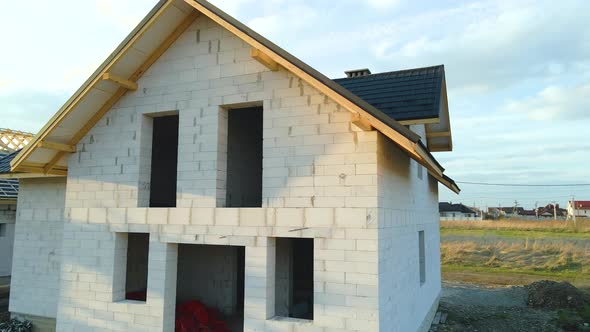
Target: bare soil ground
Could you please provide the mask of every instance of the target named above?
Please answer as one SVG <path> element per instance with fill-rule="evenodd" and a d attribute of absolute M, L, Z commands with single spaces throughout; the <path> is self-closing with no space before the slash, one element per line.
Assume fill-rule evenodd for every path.
<path fill-rule="evenodd" d="M 568 291 L 579 292 L 590 291 L 590 221 L 579 222 L 576 226 L 562 221 L 490 221 L 486 222 L 441 222 L 441 257 L 444 285 L 439 311 L 448 313 L 447 323 L 439 326 L 436 331 L 590 331 L 590 304 L 588 300 L 579 308 L 560 308 L 556 306 L 535 308 L 527 302 L 537 303 L 538 299 L 531 300 L 529 294 L 540 296 L 542 303 L 566 303 L 572 299 L 561 296 Z M 538 283 L 534 285 L 553 285 L 550 291 L 538 292 L 539 287 L 523 287 L 542 280 L 567 281 L 575 286 L 546 282 Z"/>
<path fill-rule="evenodd" d="M 445 324 L 439 325 L 436 331 L 441 332 L 477 331 L 482 332 L 513 332 L 527 331 L 557 332 L 566 331 L 558 326 L 559 315 L 558 310 L 536 309 L 527 305 L 528 293 L 524 286 L 510 286 L 506 287 L 496 286 L 485 286 L 460 283 L 444 282 L 439 311 L 449 314 Z M 574 331 L 585 331 L 576 328 Z"/>

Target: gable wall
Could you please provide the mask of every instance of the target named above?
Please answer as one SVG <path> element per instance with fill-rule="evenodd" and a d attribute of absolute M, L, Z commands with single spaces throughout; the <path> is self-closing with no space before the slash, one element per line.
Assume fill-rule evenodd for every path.
<path fill-rule="evenodd" d="M 159 331 L 173 324 L 176 283 L 177 243 L 245 246 L 245 331 L 312 331 L 335 330 L 346 332 L 378 330 L 376 221 L 377 191 L 377 132 L 361 132 L 349 123 L 350 114 L 285 71 L 271 72 L 249 57 L 250 47 L 201 16 L 139 81 L 139 90 L 126 95 L 83 140 L 69 161 L 64 237 L 68 245 L 62 256 L 62 278 L 57 325 L 59 331 L 75 331 L 90 327 L 97 329 Z M 224 149 L 217 146 L 224 141 L 222 105 L 261 101 L 264 108 L 263 208 L 212 208 L 223 205 Z M 314 321 L 274 319 L 274 295 L 275 249 L 273 237 L 314 237 Z M 145 208 L 149 175 L 149 120 L 144 114 L 177 110 L 180 118 L 177 208 Z M 113 296 L 117 271 L 122 269 L 116 232 L 149 232 L 148 301 L 143 304 L 118 301 Z"/>
<path fill-rule="evenodd" d="M 262 103 L 264 110 L 264 135 L 263 207 L 375 207 L 377 203 L 376 176 L 376 132 L 362 132 L 349 122 L 350 114 L 314 89 L 286 71 L 271 72 L 250 57 L 249 46 L 202 15 L 152 67 L 139 81 L 139 89 L 126 95 L 89 133 L 81 142 L 69 161 L 67 207 L 129 207 L 146 206 L 148 197 L 151 138 L 149 120 L 145 114 L 177 110 L 180 115 L 177 207 L 207 207 L 224 206 L 225 196 L 224 184 L 225 178 L 225 113 L 220 106 L 249 102 Z"/>

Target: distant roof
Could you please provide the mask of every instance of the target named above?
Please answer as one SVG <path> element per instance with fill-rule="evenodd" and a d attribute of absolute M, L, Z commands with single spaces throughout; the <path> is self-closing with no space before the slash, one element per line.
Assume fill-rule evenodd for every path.
<path fill-rule="evenodd" d="M 19 150 L 13 152 L 8 154 L 4 152 L 0 152 L 0 174 L 5 173 L 10 173 L 11 171 L 10 163 L 15 156 L 21 151 Z"/>
<path fill-rule="evenodd" d="M 440 105 L 444 75 L 444 65 L 389 72 L 379 73 L 363 76 L 335 79 L 334 81 L 364 100 L 376 108 L 397 121 L 424 119 L 439 117 Z"/>
<path fill-rule="evenodd" d="M 0 179 L 0 200 L 8 199 L 12 200 L 16 199 L 18 194 L 19 184 L 18 179 Z M 19 152 L 17 151 L 10 154 L 0 153 L 0 173 L 10 173 L 10 162 L 16 155 Z"/>
<path fill-rule="evenodd" d="M 575 203 L 575 208 L 578 209 L 590 209 L 590 201 L 580 201 L 576 200 Z"/>
<path fill-rule="evenodd" d="M 492 212 L 494 210 L 498 210 L 511 214 L 515 212 L 514 207 L 489 207 L 488 210 L 488 212 Z M 517 214 L 525 210 L 524 209 L 523 207 L 518 207 L 517 206 L 516 211 Z"/>
<path fill-rule="evenodd" d="M 17 150 L 21 149 L 31 141 L 34 135 L 31 133 L 20 131 L 3 128 L 0 128 L 0 153 L 6 154 Z"/>
<path fill-rule="evenodd" d="M 458 203 L 459 204 L 454 204 L 446 202 L 440 202 L 439 205 L 439 212 L 452 212 L 471 213 L 476 214 L 476 212 L 470 208 L 462 204 Z"/>

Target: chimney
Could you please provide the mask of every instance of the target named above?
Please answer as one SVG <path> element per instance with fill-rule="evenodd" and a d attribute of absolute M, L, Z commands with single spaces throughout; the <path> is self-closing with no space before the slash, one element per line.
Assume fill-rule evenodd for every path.
<path fill-rule="evenodd" d="M 361 77 L 370 75 L 371 73 L 371 71 L 369 69 L 365 68 L 364 69 L 360 69 L 354 70 L 345 71 L 345 73 L 347 76 L 347 78 Z"/>

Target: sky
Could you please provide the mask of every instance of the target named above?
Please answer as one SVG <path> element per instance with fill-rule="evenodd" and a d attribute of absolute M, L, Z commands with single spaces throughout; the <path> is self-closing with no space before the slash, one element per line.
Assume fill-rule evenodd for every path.
<path fill-rule="evenodd" d="M 590 26 L 587 22 L 590 1 L 581 0 L 541 1 L 464 1 L 454 0 L 420 1 L 398 0 L 212 0 L 213 3 L 331 78 L 343 77 L 346 69 L 369 68 L 373 73 L 441 64 L 445 66 L 454 147 L 453 151 L 434 154 L 455 181 L 518 184 L 559 184 L 590 183 Z M 0 27 L 4 48 L 0 55 L 0 127 L 37 132 L 155 4 L 157 0 L 63 0 L 50 2 L 35 0 L 6 2 L 0 12 Z M 590 200 L 590 187 L 496 187 L 461 184 L 462 192 L 458 196 L 441 186 L 440 200 L 479 206 L 513 206 L 515 201 L 528 208 L 553 202 L 565 205 L 569 197 Z"/>

